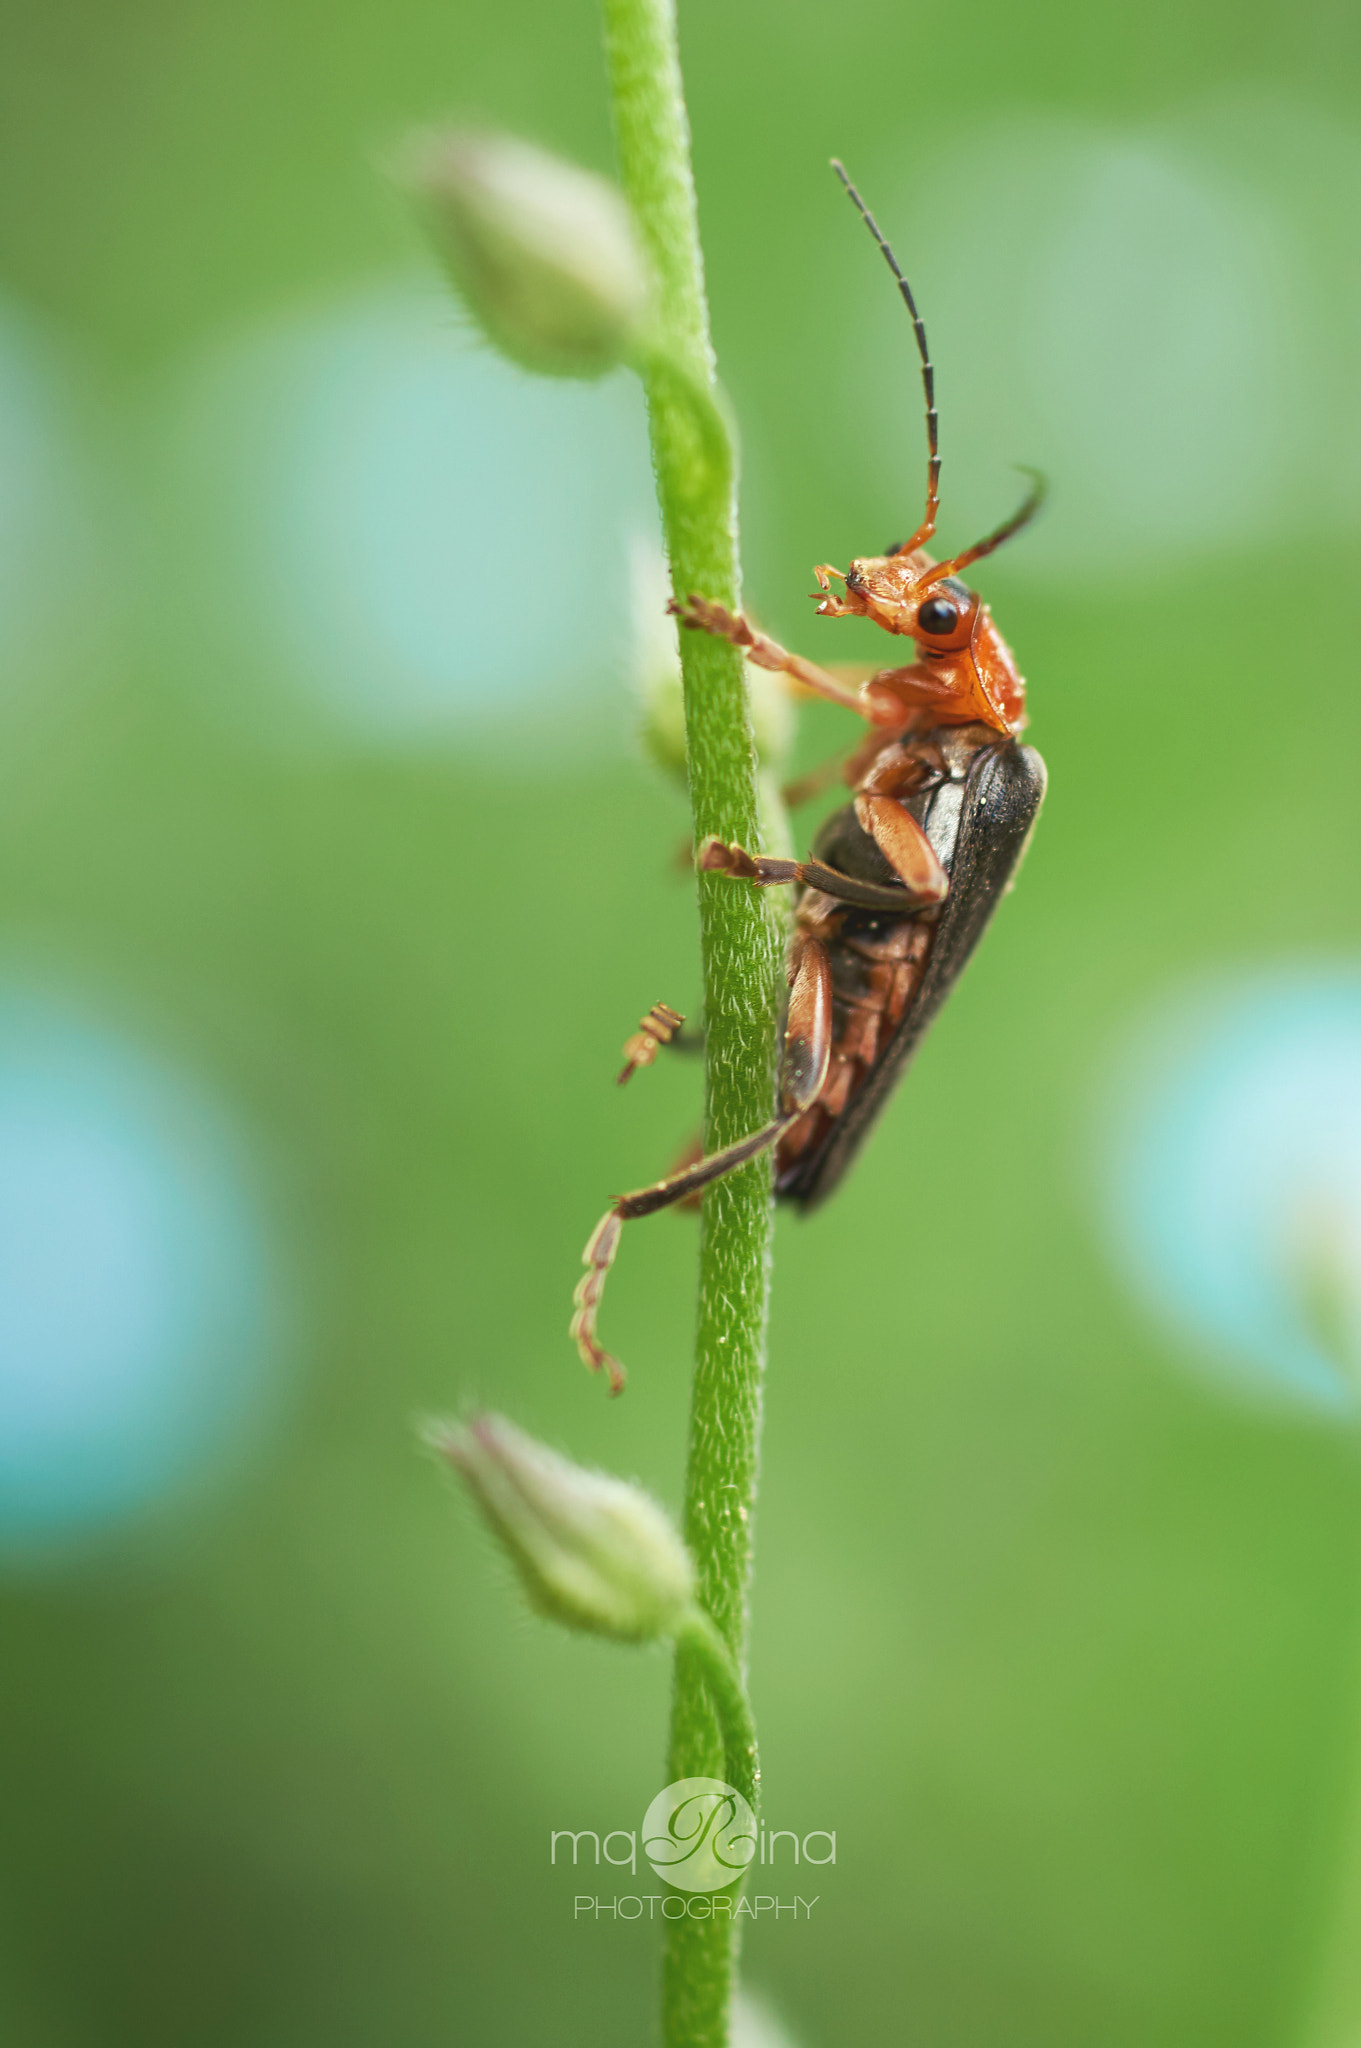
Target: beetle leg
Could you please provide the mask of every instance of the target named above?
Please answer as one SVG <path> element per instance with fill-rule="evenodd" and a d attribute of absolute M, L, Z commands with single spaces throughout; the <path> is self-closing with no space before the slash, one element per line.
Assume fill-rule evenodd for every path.
<path fill-rule="evenodd" d="M 620 1393 L 626 1380 L 621 1365 L 597 1342 L 597 1321 L 606 1278 L 616 1256 L 623 1223 L 676 1204 L 770 1148 L 816 1098 L 826 1079 L 831 1055 L 833 987 L 829 954 L 819 941 L 805 938 L 791 957 L 791 988 L 781 1064 L 780 1112 L 769 1124 L 711 1155 L 703 1157 L 650 1186 L 619 1197 L 601 1219 L 582 1253 L 587 1270 L 574 1293 L 575 1312 L 569 1328 L 584 1363 L 593 1371 L 606 1371 L 611 1395 Z"/>
<path fill-rule="evenodd" d="M 583 1263 L 588 1269 L 574 1292 L 575 1313 L 568 1330 L 584 1362 L 592 1371 L 607 1371 L 610 1394 L 621 1393 L 626 1379 L 622 1367 L 599 1343 L 596 1336 L 599 1306 L 608 1272 L 614 1261 L 623 1224 L 679 1202 L 773 1146 L 792 1118 L 784 1113 L 759 1130 L 647 1187 L 621 1196 L 602 1217 L 583 1251 Z"/>
<path fill-rule="evenodd" d="M 846 903 L 865 908 L 905 912 L 920 904 L 940 901 L 940 895 L 931 890 L 922 895 L 897 884 L 870 883 L 841 873 L 816 860 L 798 862 L 764 856 L 752 856 L 740 847 L 709 836 L 701 845 L 697 864 L 701 870 L 718 872 L 761 886 L 802 883 Z"/>
<path fill-rule="evenodd" d="M 870 733 L 847 765 L 846 781 L 858 794 L 904 798 L 942 780 L 948 771 L 939 747 L 919 739 L 906 743 L 902 740 L 884 742 L 883 735 Z"/>
<path fill-rule="evenodd" d="M 816 694 L 848 709 L 872 723 L 901 727 L 905 716 L 903 706 L 886 693 L 876 693 L 868 682 L 862 690 L 852 690 L 825 669 L 788 650 L 758 630 L 740 613 L 735 614 L 719 603 L 691 594 L 683 604 L 672 601 L 668 608 L 685 627 L 723 637 L 742 650 L 755 665 L 774 672 L 787 674 Z"/>
<path fill-rule="evenodd" d="M 819 1096 L 827 1079 L 833 1043 L 833 982 L 829 951 L 819 939 L 803 935 L 791 951 L 789 967 L 791 990 L 785 1024 L 780 1077 L 780 1106 L 785 1115 L 800 1116 Z"/>
<path fill-rule="evenodd" d="M 924 830 L 895 797 L 861 794 L 855 798 L 855 813 L 861 828 L 870 834 L 882 853 L 920 903 L 942 902 L 949 890 L 949 880 Z"/>
<path fill-rule="evenodd" d="M 641 1021 L 639 1030 L 626 1041 L 623 1052 L 626 1064 L 616 1078 L 619 1085 L 626 1083 L 637 1068 L 652 1065 L 660 1046 L 671 1044 L 685 1020 L 684 1016 L 662 1002 L 657 1002 Z"/>
<path fill-rule="evenodd" d="M 838 753 L 781 787 L 781 799 L 787 808 L 794 809 L 840 780 L 852 788 L 896 795 L 908 794 L 946 771 L 939 747 L 917 740 L 909 743 L 887 739 L 883 731 L 875 729 L 864 735 L 851 751 Z M 866 668 L 861 673 L 865 682 L 880 672 Z M 903 713 L 904 720 L 921 714 Z M 849 665 L 840 665 L 843 677 Z"/>

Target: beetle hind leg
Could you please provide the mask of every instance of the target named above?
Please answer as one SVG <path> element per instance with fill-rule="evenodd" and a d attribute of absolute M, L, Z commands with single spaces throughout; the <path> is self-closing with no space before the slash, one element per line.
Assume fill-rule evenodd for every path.
<path fill-rule="evenodd" d="M 648 1186 L 619 1197 L 600 1219 L 582 1254 L 587 1270 L 574 1292 L 575 1311 L 568 1330 L 584 1363 L 594 1372 L 605 1371 L 612 1396 L 622 1391 L 626 1379 L 622 1366 L 597 1340 L 599 1306 L 624 1223 L 675 1205 L 772 1147 L 817 1098 L 826 1081 L 831 1059 L 833 990 L 829 954 L 820 941 L 804 937 L 790 956 L 791 991 L 781 1061 L 779 1114 L 760 1129 Z"/>
<path fill-rule="evenodd" d="M 588 1269 L 573 1294 L 575 1309 L 568 1331 L 588 1369 L 607 1372 L 611 1395 L 622 1392 L 626 1376 L 620 1363 L 599 1344 L 596 1334 L 600 1302 L 608 1273 L 614 1261 L 623 1223 L 676 1204 L 773 1146 L 792 1119 L 783 1114 L 759 1130 L 645 1188 L 621 1196 L 602 1217 L 583 1250 L 583 1263 Z"/>
<path fill-rule="evenodd" d="M 606 1371 L 611 1395 L 622 1392 L 625 1382 L 623 1367 L 596 1342 L 595 1334 L 599 1303 L 607 1276 L 615 1257 L 624 1218 L 616 1205 L 606 1212 L 593 1232 L 583 1252 L 583 1263 L 588 1269 L 574 1292 L 575 1312 L 568 1329 L 583 1361 L 593 1372 Z"/>

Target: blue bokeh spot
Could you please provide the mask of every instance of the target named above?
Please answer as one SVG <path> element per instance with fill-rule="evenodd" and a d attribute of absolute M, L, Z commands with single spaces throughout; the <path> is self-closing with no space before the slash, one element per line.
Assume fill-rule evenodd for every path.
<path fill-rule="evenodd" d="M 183 443 L 198 500 L 213 507 L 221 633 L 246 665 L 273 668 L 335 729 L 368 746 L 421 746 L 478 731 L 533 741 L 536 721 L 556 712 L 570 718 L 622 696 L 630 639 L 629 541 L 656 526 L 641 391 L 623 371 L 594 384 L 535 377 L 504 361 L 459 326 L 448 292 L 432 282 L 427 288 L 384 288 L 316 312 L 284 315 L 208 357 L 188 390 Z"/>
<path fill-rule="evenodd" d="M 0 992 L 0 1551 L 14 1556 L 50 1549 L 137 1515 L 194 1480 L 240 1445 L 271 1386 L 271 1294 L 263 1232 L 234 1139 L 219 1113 L 198 1088 L 119 1035 L 42 996 Z"/>
<path fill-rule="evenodd" d="M 1142 1034 L 1120 1081 L 1118 1127 L 1112 1155 L 1115 1234 L 1121 1258 L 1146 1300 L 1195 1342 L 1197 1355 L 1235 1387 L 1344 1413 L 1358 1396 L 1348 1358 L 1321 1341 L 1307 1306 L 1308 1270 L 1326 1261 L 1330 1291 L 1343 1321 L 1343 1350 L 1354 1359 L 1361 1344 L 1361 969 L 1345 968 L 1286 970 L 1187 998 Z"/>

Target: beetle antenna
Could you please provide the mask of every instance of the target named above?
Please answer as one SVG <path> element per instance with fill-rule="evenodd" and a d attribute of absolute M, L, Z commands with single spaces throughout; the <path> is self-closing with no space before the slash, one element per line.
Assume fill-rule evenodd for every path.
<path fill-rule="evenodd" d="M 982 540 L 951 560 L 934 565 L 921 580 L 923 585 L 934 583 L 945 577 L 953 574 L 994 551 L 1029 523 L 1039 511 L 1047 495 L 1048 487 L 1047 480 L 1040 472 L 1018 465 L 1022 473 L 1032 479 L 1031 488 L 1025 500 L 1015 513 Z"/>
<path fill-rule="evenodd" d="M 926 332 L 909 284 L 899 265 L 891 247 L 840 161 L 834 158 L 831 164 L 878 246 L 894 277 L 913 324 L 922 367 L 922 378 L 926 407 L 926 428 L 928 447 L 927 495 L 923 521 L 911 539 L 892 550 L 894 554 L 909 553 L 926 543 L 934 533 L 939 505 L 940 456 L 938 450 L 938 420 L 934 392 L 934 370 L 930 359 Z"/>

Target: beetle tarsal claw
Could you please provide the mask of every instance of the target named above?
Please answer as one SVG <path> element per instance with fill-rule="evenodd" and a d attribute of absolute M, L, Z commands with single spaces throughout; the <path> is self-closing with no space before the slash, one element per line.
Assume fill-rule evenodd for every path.
<path fill-rule="evenodd" d="M 691 593 L 682 601 L 671 600 L 667 608 L 686 629 L 702 631 L 729 641 L 739 647 L 749 649 L 757 645 L 762 639 L 741 614 L 735 614 L 720 602 Z"/>
<path fill-rule="evenodd" d="M 626 1377 L 623 1368 L 596 1340 L 599 1305 L 608 1273 L 616 1255 L 624 1218 L 614 1206 L 600 1219 L 583 1252 L 583 1263 L 588 1269 L 575 1289 L 573 1298 L 576 1311 L 569 1326 L 569 1333 L 587 1367 L 594 1372 L 604 1371 L 608 1376 L 610 1394 L 616 1395 L 622 1391 Z"/>
<path fill-rule="evenodd" d="M 703 841 L 699 850 L 697 865 L 701 871 L 725 873 L 735 878 L 750 880 L 759 879 L 760 871 L 755 860 L 741 847 L 721 840 L 711 835 Z"/>

